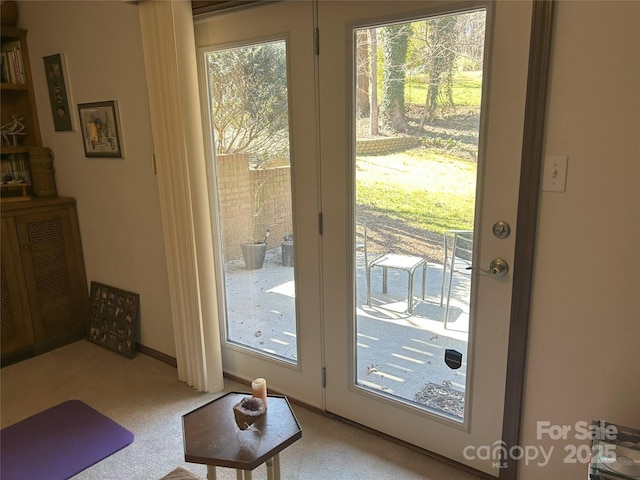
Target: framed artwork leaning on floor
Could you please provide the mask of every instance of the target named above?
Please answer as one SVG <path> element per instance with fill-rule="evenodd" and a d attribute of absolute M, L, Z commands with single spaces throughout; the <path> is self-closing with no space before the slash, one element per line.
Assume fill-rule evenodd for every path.
<path fill-rule="evenodd" d="M 130 358 L 135 357 L 135 348 L 139 310 L 139 294 L 123 290 L 97 282 L 92 281 L 90 292 L 90 314 L 88 334 L 88 340 L 92 342 Z"/>

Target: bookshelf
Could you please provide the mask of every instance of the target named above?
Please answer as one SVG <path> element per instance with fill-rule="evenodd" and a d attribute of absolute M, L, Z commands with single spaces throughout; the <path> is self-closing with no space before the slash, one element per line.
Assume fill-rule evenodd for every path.
<path fill-rule="evenodd" d="M 1 189 L 2 187 L 2 203 L 10 201 L 26 201 L 31 199 L 30 195 L 32 192 L 33 185 L 30 172 L 29 157 L 27 153 L 6 153 L 2 152 L 0 163 L 0 173 L 2 180 Z"/>
<path fill-rule="evenodd" d="M 27 42 L 27 30 L 6 26 L 2 26 L 0 32 L 1 36 L 0 49 L 1 53 L 0 86 L 0 116 L 2 131 L 0 147 L 1 191 L 2 201 L 20 201 L 29 200 L 33 191 L 31 179 L 29 159 L 29 148 L 42 145 L 32 80 L 32 75 Z"/>

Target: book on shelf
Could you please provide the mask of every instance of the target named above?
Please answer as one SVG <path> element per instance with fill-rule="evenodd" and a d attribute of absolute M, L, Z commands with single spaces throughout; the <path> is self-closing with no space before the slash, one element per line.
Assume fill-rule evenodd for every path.
<path fill-rule="evenodd" d="M 30 170 L 29 157 L 27 153 L 16 153 L 14 154 L 2 154 L 0 165 L 1 183 L 4 185 L 13 183 L 14 184 L 25 182 L 28 186 L 32 185 Z"/>
<path fill-rule="evenodd" d="M 2 60 L 1 79 L 3 83 L 20 84 L 24 84 L 26 81 L 24 66 L 20 42 L 16 41 L 8 42 L 2 45 Z"/>
<path fill-rule="evenodd" d="M 0 73 L 0 81 L 3 83 L 10 83 L 10 75 L 8 65 L 8 60 L 7 56 L 3 51 L 0 58 L 1 64 L 0 63 L 1 68 Z"/>

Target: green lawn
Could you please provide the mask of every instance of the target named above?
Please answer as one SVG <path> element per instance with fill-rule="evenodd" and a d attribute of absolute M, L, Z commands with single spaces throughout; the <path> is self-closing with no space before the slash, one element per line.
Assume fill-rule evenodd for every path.
<path fill-rule="evenodd" d="M 413 226 L 436 233 L 442 233 L 448 229 L 472 229 L 474 216 L 476 176 L 476 163 L 460 159 L 444 152 L 431 149 L 419 148 L 410 151 L 382 156 L 368 156 L 358 157 L 356 179 L 357 194 L 356 202 L 360 205 L 365 205 L 392 218 L 401 220 Z"/>
<path fill-rule="evenodd" d="M 357 191 L 357 204 L 369 207 L 380 213 L 418 228 L 441 234 L 448 229 L 472 230 L 474 217 L 477 163 L 453 154 L 454 141 L 451 145 L 442 145 L 438 148 L 419 148 L 405 152 L 380 156 L 358 156 L 356 177 Z M 454 105 L 479 107 L 481 102 L 482 71 L 456 73 L 452 90 Z M 424 105 L 427 92 L 426 79 L 420 76 L 406 77 L 406 104 Z M 431 138 L 432 147 L 437 138 Z"/>
<path fill-rule="evenodd" d="M 481 101 L 482 71 L 459 72 L 455 75 L 452 90 L 454 105 L 459 106 L 479 106 Z M 428 86 L 424 78 L 412 77 L 414 78 L 407 78 L 405 93 L 405 101 L 409 104 L 424 105 Z"/>

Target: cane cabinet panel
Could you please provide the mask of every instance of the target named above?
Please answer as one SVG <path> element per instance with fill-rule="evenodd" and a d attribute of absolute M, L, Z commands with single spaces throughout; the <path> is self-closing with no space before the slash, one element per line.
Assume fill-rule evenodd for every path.
<path fill-rule="evenodd" d="M 86 335 L 88 304 L 87 285 L 75 203 L 72 198 L 56 197 L 25 202 L 6 204 L 2 211 L 2 361 L 3 365 L 43 352 L 82 338 Z"/>

